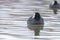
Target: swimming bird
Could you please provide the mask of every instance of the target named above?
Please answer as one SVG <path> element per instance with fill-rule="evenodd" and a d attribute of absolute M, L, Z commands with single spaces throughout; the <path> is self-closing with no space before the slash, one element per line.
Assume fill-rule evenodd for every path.
<path fill-rule="evenodd" d="M 60 9 L 60 5 L 57 0 L 54 0 L 54 3 L 52 4 L 50 4 L 50 8 L 53 9 Z"/>
<path fill-rule="evenodd" d="M 54 0 L 54 3 L 52 4 L 50 4 L 50 9 L 52 9 L 55 15 L 56 14 L 57 14 L 58 9 L 60 9 L 60 5 L 57 0 Z"/>
<path fill-rule="evenodd" d="M 27 21 L 27 25 L 29 26 L 27 26 L 30 30 L 34 30 L 34 32 L 35 36 L 39 35 L 40 30 L 43 30 L 44 22 L 43 18 L 41 16 L 38 12 L 35 12 L 35 14 L 32 18 L 31 16 Z"/>

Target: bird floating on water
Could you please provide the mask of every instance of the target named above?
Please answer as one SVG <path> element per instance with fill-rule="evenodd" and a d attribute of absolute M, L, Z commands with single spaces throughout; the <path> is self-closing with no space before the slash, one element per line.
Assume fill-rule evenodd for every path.
<path fill-rule="evenodd" d="M 37 12 L 34 13 L 36 14 L 32 17 L 30 17 L 27 21 L 27 25 L 29 26 L 27 26 L 30 30 L 34 30 L 35 36 L 39 35 L 40 30 L 42 30 L 44 25 L 44 21 L 40 14 Z"/>
<path fill-rule="evenodd" d="M 60 5 L 57 0 L 54 0 L 54 3 L 52 4 L 50 4 L 50 8 L 53 9 L 60 9 Z"/>
<path fill-rule="evenodd" d="M 57 14 L 58 9 L 60 9 L 60 5 L 57 0 L 54 0 L 54 3 L 52 4 L 50 4 L 50 9 L 52 9 L 55 15 L 56 14 Z"/>

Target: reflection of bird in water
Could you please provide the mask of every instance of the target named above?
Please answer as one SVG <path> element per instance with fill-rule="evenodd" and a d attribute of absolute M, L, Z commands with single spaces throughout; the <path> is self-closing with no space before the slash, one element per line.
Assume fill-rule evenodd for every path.
<path fill-rule="evenodd" d="M 54 14 L 57 14 L 57 9 L 55 9 L 53 10 Z"/>
<path fill-rule="evenodd" d="M 34 16 L 35 17 L 30 17 L 27 21 L 28 28 L 32 30 L 34 30 L 35 35 L 39 35 L 40 30 L 42 30 L 44 25 L 44 20 L 43 19 L 37 11 Z"/>
<path fill-rule="evenodd" d="M 52 9 L 55 14 L 57 14 L 57 10 L 60 9 L 60 4 L 55 0 L 54 1 L 54 3 L 52 4 L 50 4 L 50 9 Z"/>

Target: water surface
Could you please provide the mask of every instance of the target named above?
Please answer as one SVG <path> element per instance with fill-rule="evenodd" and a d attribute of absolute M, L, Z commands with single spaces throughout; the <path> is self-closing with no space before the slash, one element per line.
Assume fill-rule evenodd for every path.
<path fill-rule="evenodd" d="M 0 0 L 0 40 L 59 40 L 60 38 L 60 14 L 59 14 L 60 12 L 59 9 L 56 15 L 54 14 L 53 10 L 49 9 L 49 6 L 50 2 L 53 2 L 53 0 Z M 34 31 L 31 30 L 27 28 L 27 21 L 29 17 L 33 15 L 37 10 L 41 15 L 44 20 L 44 27 L 42 31 L 41 29 L 40 36 L 34 36 Z M 58 1 L 59 1 L 60 0 L 58 0 Z"/>

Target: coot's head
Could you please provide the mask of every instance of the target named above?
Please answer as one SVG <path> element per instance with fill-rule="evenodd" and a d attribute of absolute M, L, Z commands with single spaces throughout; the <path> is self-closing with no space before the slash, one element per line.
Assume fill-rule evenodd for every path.
<path fill-rule="evenodd" d="M 39 13 L 37 12 L 35 12 L 35 16 L 34 19 L 36 20 L 40 20 L 41 17 Z"/>
<path fill-rule="evenodd" d="M 57 5 L 59 3 L 55 0 L 54 3 L 54 5 Z"/>

